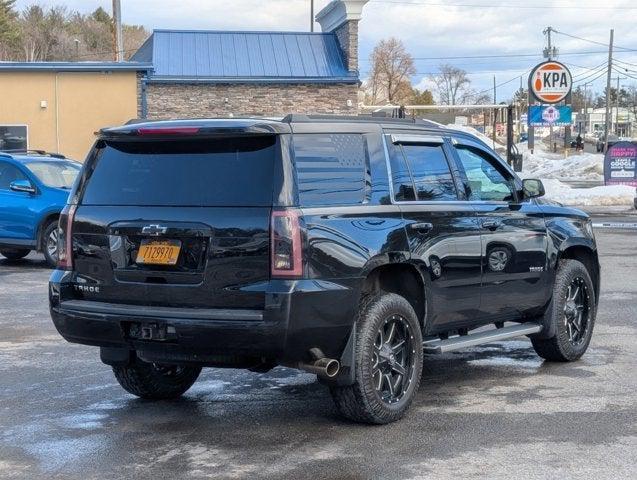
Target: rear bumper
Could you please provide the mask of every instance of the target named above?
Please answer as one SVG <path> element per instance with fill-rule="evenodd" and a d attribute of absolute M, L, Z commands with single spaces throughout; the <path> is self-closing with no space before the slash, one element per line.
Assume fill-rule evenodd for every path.
<path fill-rule="evenodd" d="M 306 359 L 308 350 L 315 347 L 320 348 L 329 358 L 340 358 L 349 337 L 355 317 L 359 292 L 355 287 L 359 282 L 352 279 L 345 283 L 315 280 L 275 280 L 261 284 L 257 288 L 263 288 L 266 300 L 264 310 L 216 309 L 196 309 L 126 305 L 72 299 L 72 274 L 57 269 L 52 275 L 49 287 L 51 317 L 59 333 L 69 342 L 111 348 L 134 350 L 168 358 L 187 357 L 194 360 L 213 355 L 238 355 L 286 362 Z M 171 327 L 171 338 L 164 340 L 141 340 L 130 336 L 130 325 L 134 323 L 144 325 L 157 325 L 163 328 Z"/>

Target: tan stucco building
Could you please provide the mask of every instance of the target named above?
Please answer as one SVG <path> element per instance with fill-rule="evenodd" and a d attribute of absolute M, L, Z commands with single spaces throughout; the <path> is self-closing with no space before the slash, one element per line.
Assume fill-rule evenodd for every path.
<path fill-rule="evenodd" d="M 141 78 L 151 66 L 134 62 L 117 63 L 111 62 L 33 62 L 29 63 L 11 62 L 0 62 L 0 150 L 22 149 L 27 148 L 58 152 L 82 162 L 94 140 L 94 132 L 105 126 L 118 125 L 140 116 L 141 100 Z"/>

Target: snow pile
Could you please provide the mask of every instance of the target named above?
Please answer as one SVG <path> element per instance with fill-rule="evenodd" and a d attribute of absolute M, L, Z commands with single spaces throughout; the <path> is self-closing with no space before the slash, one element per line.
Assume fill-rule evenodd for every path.
<path fill-rule="evenodd" d="M 523 151 L 523 170 L 520 175 L 525 178 L 553 178 L 563 180 L 582 181 L 582 180 L 603 182 L 603 168 L 604 156 L 601 154 L 582 152 L 570 155 L 566 157 L 562 154 L 556 154 L 536 149 L 534 153 L 530 153 L 526 148 L 519 145 L 518 148 Z"/>
<path fill-rule="evenodd" d="M 635 195 L 635 187 L 619 185 L 611 186 L 601 186 L 590 188 L 572 188 L 556 179 L 552 178 L 542 178 L 546 193 L 545 198 L 562 203 L 566 205 L 585 206 L 633 206 Z"/>
<path fill-rule="evenodd" d="M 497 142 L 494 143 L 492 139 L 474 128 L 469 126 L 464 125 L 452 124 L 448 124 L 447 127 L 456 130 L 465 132 L 477 137 L 492 148 L 497 151 L 504 150 L 506 151 L 506 145 L 501 144 Z"/>

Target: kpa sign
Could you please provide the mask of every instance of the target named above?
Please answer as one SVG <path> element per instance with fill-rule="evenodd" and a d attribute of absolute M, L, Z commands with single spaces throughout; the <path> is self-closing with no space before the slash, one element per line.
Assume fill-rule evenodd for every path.
<path fill-rule="evenodd" d="M 529 85 L 532 92 L 536 99 L 541 103 L 552 104 L 558 103 L 567 97 L 571 91 L 572 85 L 572 80 L 571 73 L 565 65 L 555 61 L 547 61 L 536 66 L 531 73 L 529 80 Z"/>

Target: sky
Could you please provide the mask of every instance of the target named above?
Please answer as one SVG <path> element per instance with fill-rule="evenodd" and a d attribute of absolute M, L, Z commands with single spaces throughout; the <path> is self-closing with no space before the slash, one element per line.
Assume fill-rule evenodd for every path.
<path fill-rule="evenodd" d="M 372 0 L 365 6 L 360 24 L 360 72 L 363 80 L 369 71 L 369 55 L 378 41 L 393 36 L 402 40 L 415 60 L 418 72 L 411 81 L 421 88 L 431 88 L 430 76 L 442 62 L 467 70 L 474 90 L 491 92 L 495 74 L 498 101 L 508 100 L 519 86 L 521 75 L 525 85 L 531 68 L 542 60 L 542 48 L 546 45 L 545 28 L 550 25 L 560 33 L 553 35 L 553 41 L 560 51 L 558 59 L 568 65 L 574 77 L 574 86 L 588 84 L 587 89 L 602 91 L 607 77 L 598 69 L 606 60 L 610 28 L 614 28 L 617 48 L 617 68 L 622 71 L 620 85 L 637 84 L 637 3 L 633 0 L 526 0 Z M 141 24 L 148 28 L 235 30 L 275 30 L 308 31 L 310 24 L 310 0 L 121 0 L 123 21 L 132 24 Z M 17 0 L 18 9 L 36 3 L 44 6 L 61 5 L 86 13 L 100 6 L 110 12 L 112 4 L 111 0 Z M 315 0 L 315 11 L 319 11 L 330 0 Z"/>

